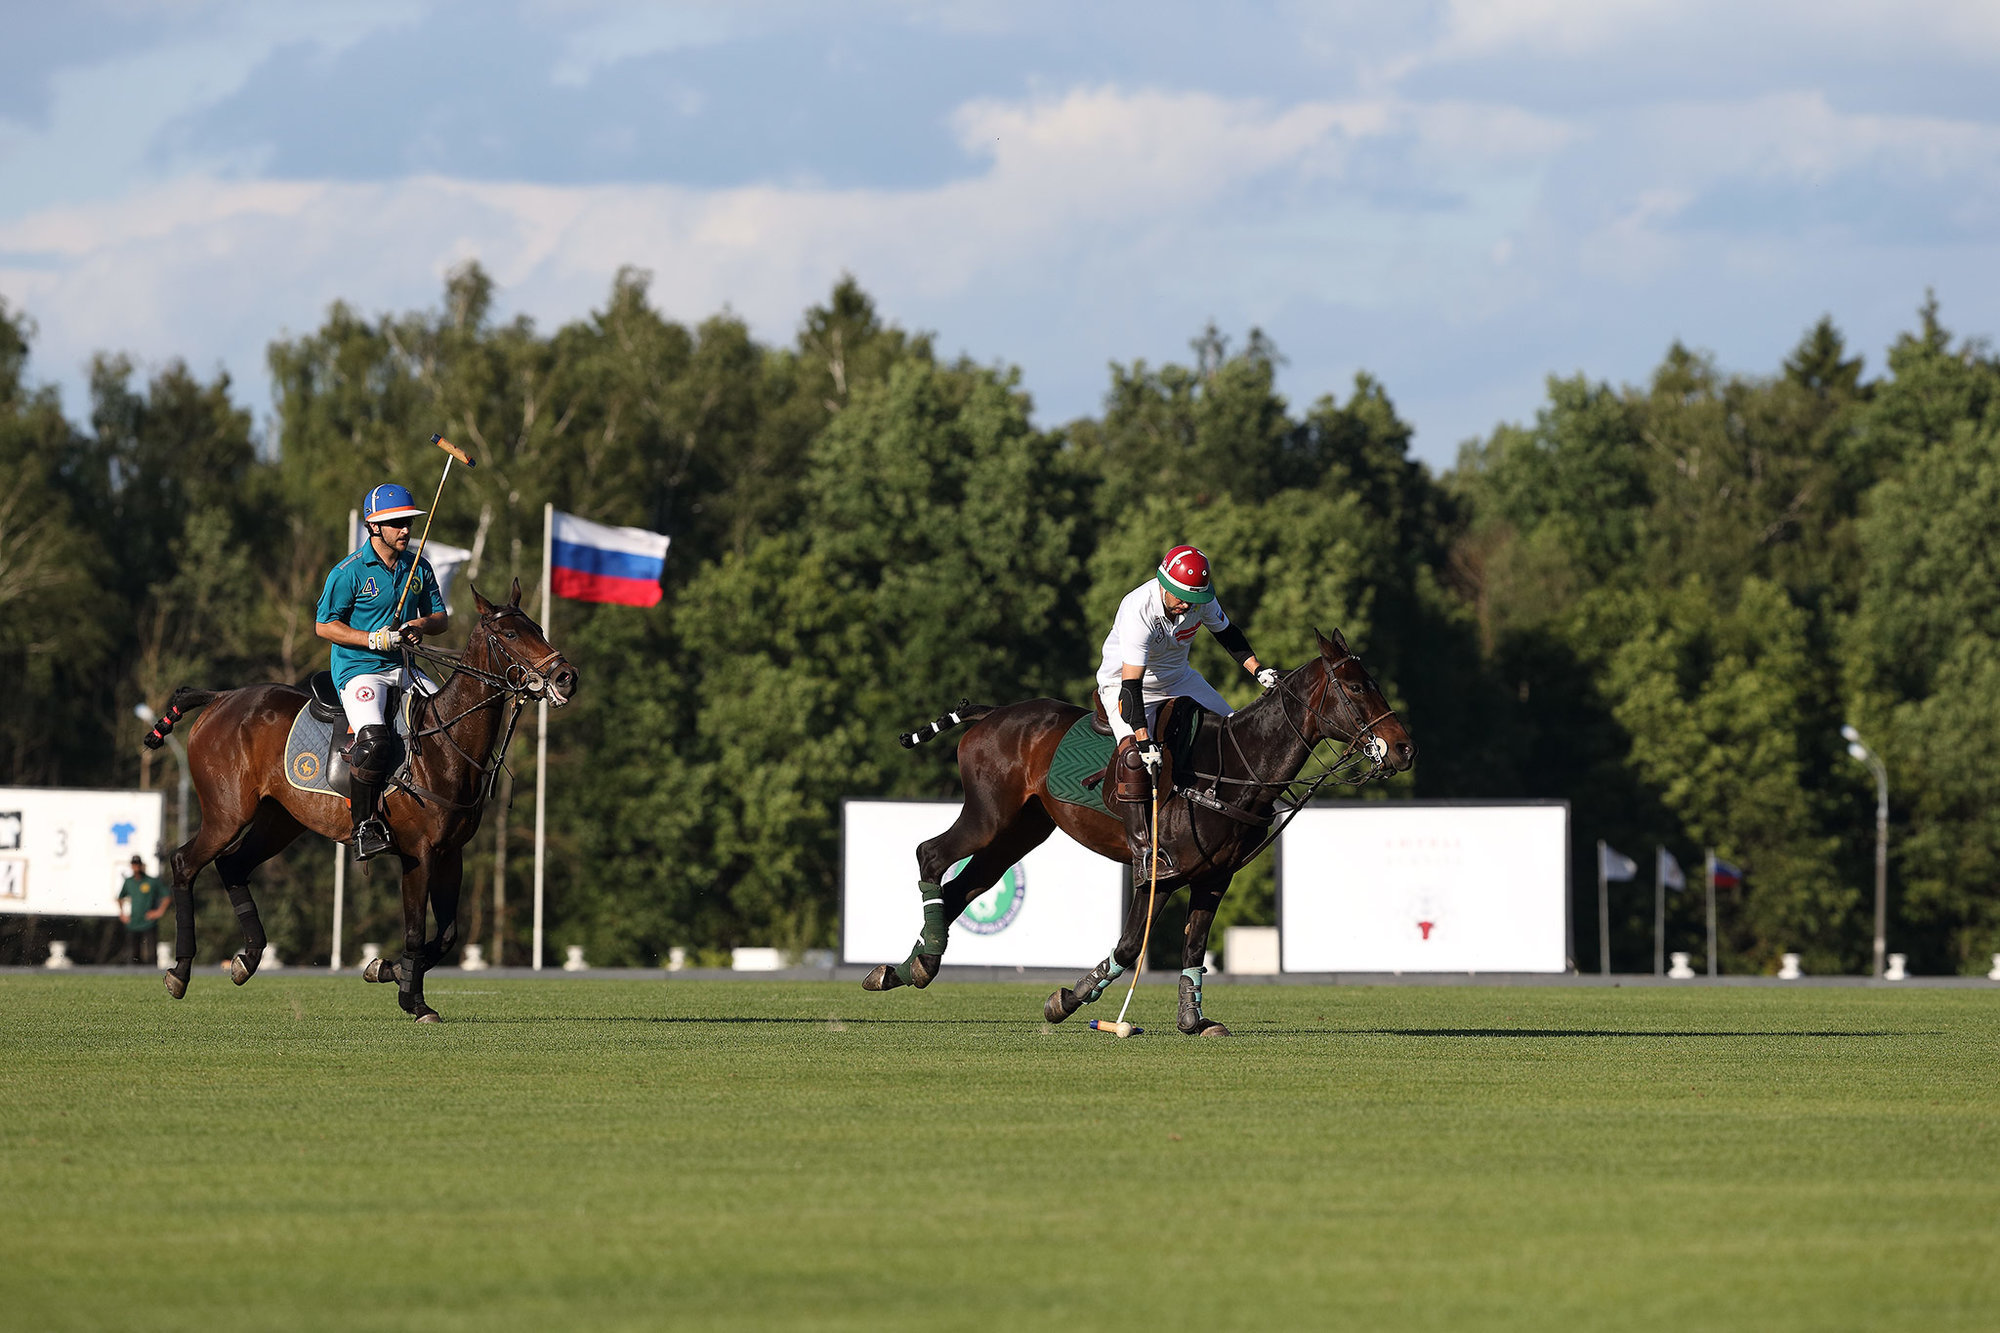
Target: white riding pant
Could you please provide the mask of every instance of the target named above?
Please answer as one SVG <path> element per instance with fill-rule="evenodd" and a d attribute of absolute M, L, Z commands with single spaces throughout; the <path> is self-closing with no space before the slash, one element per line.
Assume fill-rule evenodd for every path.
<path fill-rule="evenodd" d="M 1147 677 L 1142 682 L 1142 695 L 1150 735 L 1156 722 L 1160 703 L 1171 697 L 1182 696 L 1190 698 L 1217 715 L 1227 717 L 1234 712 L 1214 687 L 1197 671 L 1189 668 L 1169 677 Z M 1099 694 L 1115 740 L 1121 741 L 1135 731 L 1120 714 L 1120 698 L 1123 682 L 1119 680 L 1107 685 L 1100 683 Z"/>
<path fill-rule="evenodd" d="M 364 726 L 385 724 L 388 720 L 385 708 L 389 689 L 413 690 L 426 695 L 436 693 L 436 686 L 424 673 L 404 668 L 386 672 L 368 673 L 354 677 L 340 689 L 339 694 L 350 729 L 358 735 Z"/>

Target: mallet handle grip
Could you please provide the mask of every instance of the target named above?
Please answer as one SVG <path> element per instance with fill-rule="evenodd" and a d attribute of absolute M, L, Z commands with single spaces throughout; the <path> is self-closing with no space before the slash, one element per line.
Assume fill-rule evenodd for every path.
<path fill-rule="evenodd" d="M 432 443 L 450 455 L 468 468 L 476 467 L 475 461 L 462 449 L 435 432 L 431 438 Z"/>

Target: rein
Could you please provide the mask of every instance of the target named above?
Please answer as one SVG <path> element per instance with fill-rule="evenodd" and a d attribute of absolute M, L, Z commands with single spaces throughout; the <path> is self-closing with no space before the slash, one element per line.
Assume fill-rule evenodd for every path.
<path fill-rule="evenodd" d="M 1189 768 L 1182 771 L 1195 778 L 1208 780 L 1214 785 L 1207 791 L 1192 787 L 1180 788 L 1180 794 L 1197 806 L 1249 825 L 1270 828 L 1261 841 L 1242 860 L 1246 864 L 1268 847 L 1327 782 L 1358 786 L 1385 775 L 1384 750 L 1370 748 L 1382 744 L 1373 729 L 1394 712 L 1386 707 L 1372 718 L 1365 715 L 1336 669 L 1355 658 L 1351 652 L 1326 664 L 1320 695 L 1323 700 L 1327 683 L 1338 693 L 1343 710 L 1357 721 L 1339 755 L 1330 761 L 1319 755 L 1319 745 L 1336 737 L 1323 734 L 1318 742 L 1310 738 L 1289 707 L 1291 694 L 1280 686 L 1278 709 L 1293 737 L 1306 747 L 1308 759 L 1319 759 L 1321 770 L 1307 778 L 1298 773 L 1283 779 L 1257 777 L 1258 766 L 1243 749 L 1241 740 L 1225 726 L 1222 736 L 1227 737 L 1240 763 L 1253 776 L 1241 778 Z M 1248 788 L 1249 803 L 1258 803 L 1257 792 L 1274 788 L 1271 813 L 1262 814 L 1219 798 L 1215 789 L 1225 785 Z M 1307 718 L 1317 730 L 1329 729 L 1320 702 L 1306 700 Z"/>
<path fill-rule="evenodd" d="M 406 769 L 413 777 L 395 783 L 420 799 L 426 798 L 446 808 L 457 810 L 477 809 L 491 798 L 526 701 L 542 695 L 547 685 L 546 669 L 561 656 L 555 649 L 533 663 L 523 663 L 500 644 L 488 625 L 480 624 L 497 651 L 509 660 L 500 674 L 466 661 L 470 646 L 462 652 L 405 645 L 404 658 L 419 657 L 449 666 L 450 672 L 437 694 L 421 694 L 413 707 L 426 709 L 433 718 L 438 712 L 437 698 L 453 677 L 464 673 L 488 687 L 487 692 L 472 704 L 449 717 L 411 728 L 412 753 Z M 438 736 L 479 774 L 471 801 L 455 801 L 414 782 L 415 743 L 428 736 Z M 490 706 L 498 698 L 512 702 L 503 734 L 488 760 L 482 761 L 468 752 L 451 732 L 464 719 Z"/>

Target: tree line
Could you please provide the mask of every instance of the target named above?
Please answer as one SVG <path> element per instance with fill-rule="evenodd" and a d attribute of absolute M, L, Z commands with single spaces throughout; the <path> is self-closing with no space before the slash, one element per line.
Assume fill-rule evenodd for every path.
<path fill-rule="evenodd" d="M 1815 972 L 1865 969 L 1872 935 L 1873 787 L 1838 735 L 1851 722 L 1888 763 L 1892 795 L 1890 944 L 1922 972 L 1983 971 L 2000 942 L 2000 822 L 1989 799 L 2000 746 L 2000 362 L 1982 341 L 1953 338 L 1928 299 L 1874 377 L 1822 319 L 1771 374 L 1734 374 L 1677 342 L 1642 386 L 1554 376 L 1532 418 L 1468 443 L 1442 474 L 1417 462 L 1386 386 L 1368 375 L 1299 409 L 1275 391 L 1280 352 L 1256 331 L 1237 345 L 1210 327 L 1183 363 L 1114 365 L 1098 416 L 1039 427 L 1017 370 L 940 356 L 930 337 L 894 326 L 851 279 L 805 313 L 789 346 L 763 345 L 731 314 L 683 325 L 651 304 L 644 273 L 621 272 L 600 311 L 550 332 L 492 317 L 492 281 L 474 264 L 451 273 L 438 308 L 372 319 L 337 303 L 316 330 L 270 345 L 275 415 L 261 432 L 229 388 L 173 363 L 145 380 L 113 353 L 93 361 L 87 422 L 26 376 L 33 321 L 0 306 L 0 783 L 19 785 L 172 785 L 140 748 L 135 702 L 160 706 L 175 685 L 298 681 L 325 664 L 312 607 L 361 493 L 390 478 L 428 498 L 440 430 L 478 460 L 445 491 L 435 536 L 482 552 L 472 579 L 493 595 L 518 576 L 584 683 L 550 728 L 550 944 L 583 943 L 592 962 L 652 965 L 676 945 L 700 960 L 732 945 L 832 943 L 842 796 L 955 796 L 950 747 L 904 752 L 893 737 L 959 699 L 1084 698 L 1113 606 L 1183 539 L 1211 553 L 1224 600 L 1267 662 L 1305 661 L 1314 626 L 1345 629 L 1419 739 L 1415 774 L 1343 799 L 1564 796 L 1573 806 L 1578 964 L 1596 967 L 1595 839 L 1641 855 L 1662 844 L 1692 864 L 1708 846 L 1750 872 L 1721 904 L 1724 970 L 1765 971 L 1792 950 Z M 536 603 L 543 502 L 590 518 L 671 533 L 665 602 L 653 609 Z M 467 861 L 470 937 L 526 958 L 527 821 L 489 819 Z M 327 956 L 329 856 L 315 842 L 259 872 L 267 929 L 288 959 Z M 1613 957 L 1621 969 L 1651 961 L 1651 894 L 1613 890 Z M 373 868 L 351 887 L 350 941 L 394 934 L 394 876 Z M 1233 889 L 1223 924 L 1270 919 L 1268 862 Z M 1196 660 L 1239 703 L 1254 688 L 1205 637 Z M 1699 948 L 1701 906 L 1694 895 L 1671 906 L 1671 944 Z M 233 939 L 226 901 L 202 893 L 204 947 Z M 495 912 L 494 878 L 504 835 L 507 912 Z"/>

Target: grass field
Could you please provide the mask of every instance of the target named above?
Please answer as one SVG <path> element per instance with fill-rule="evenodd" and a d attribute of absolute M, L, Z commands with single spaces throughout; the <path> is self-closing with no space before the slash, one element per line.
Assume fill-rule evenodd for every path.
<path fill-rule="evenodd" d="M 177 1006 L 152 977 L 0 977 L 0 1170 L 6 1183 L 0 1326 L 8 1329 L 503 1328 L 1246 1328 L 1991 1329 L 2000 1325 L 2000 994 L 1952 991 L 1210 988 L 1209 1009 L 1238 1032 L 1225 1042 L 1156 1035 L 1125 1042 L 1038 1019 L 1042 988 L 950 983 L 871 996 L 848 984 L 433 981 L 445 1025 L 422 1029 L 399 1017 L 389 988 L 281 972 L 236 990 L 209 972 Z M 1136 1016 L 1171 1030 L 1171 990 L 1142 988 Z"/>

